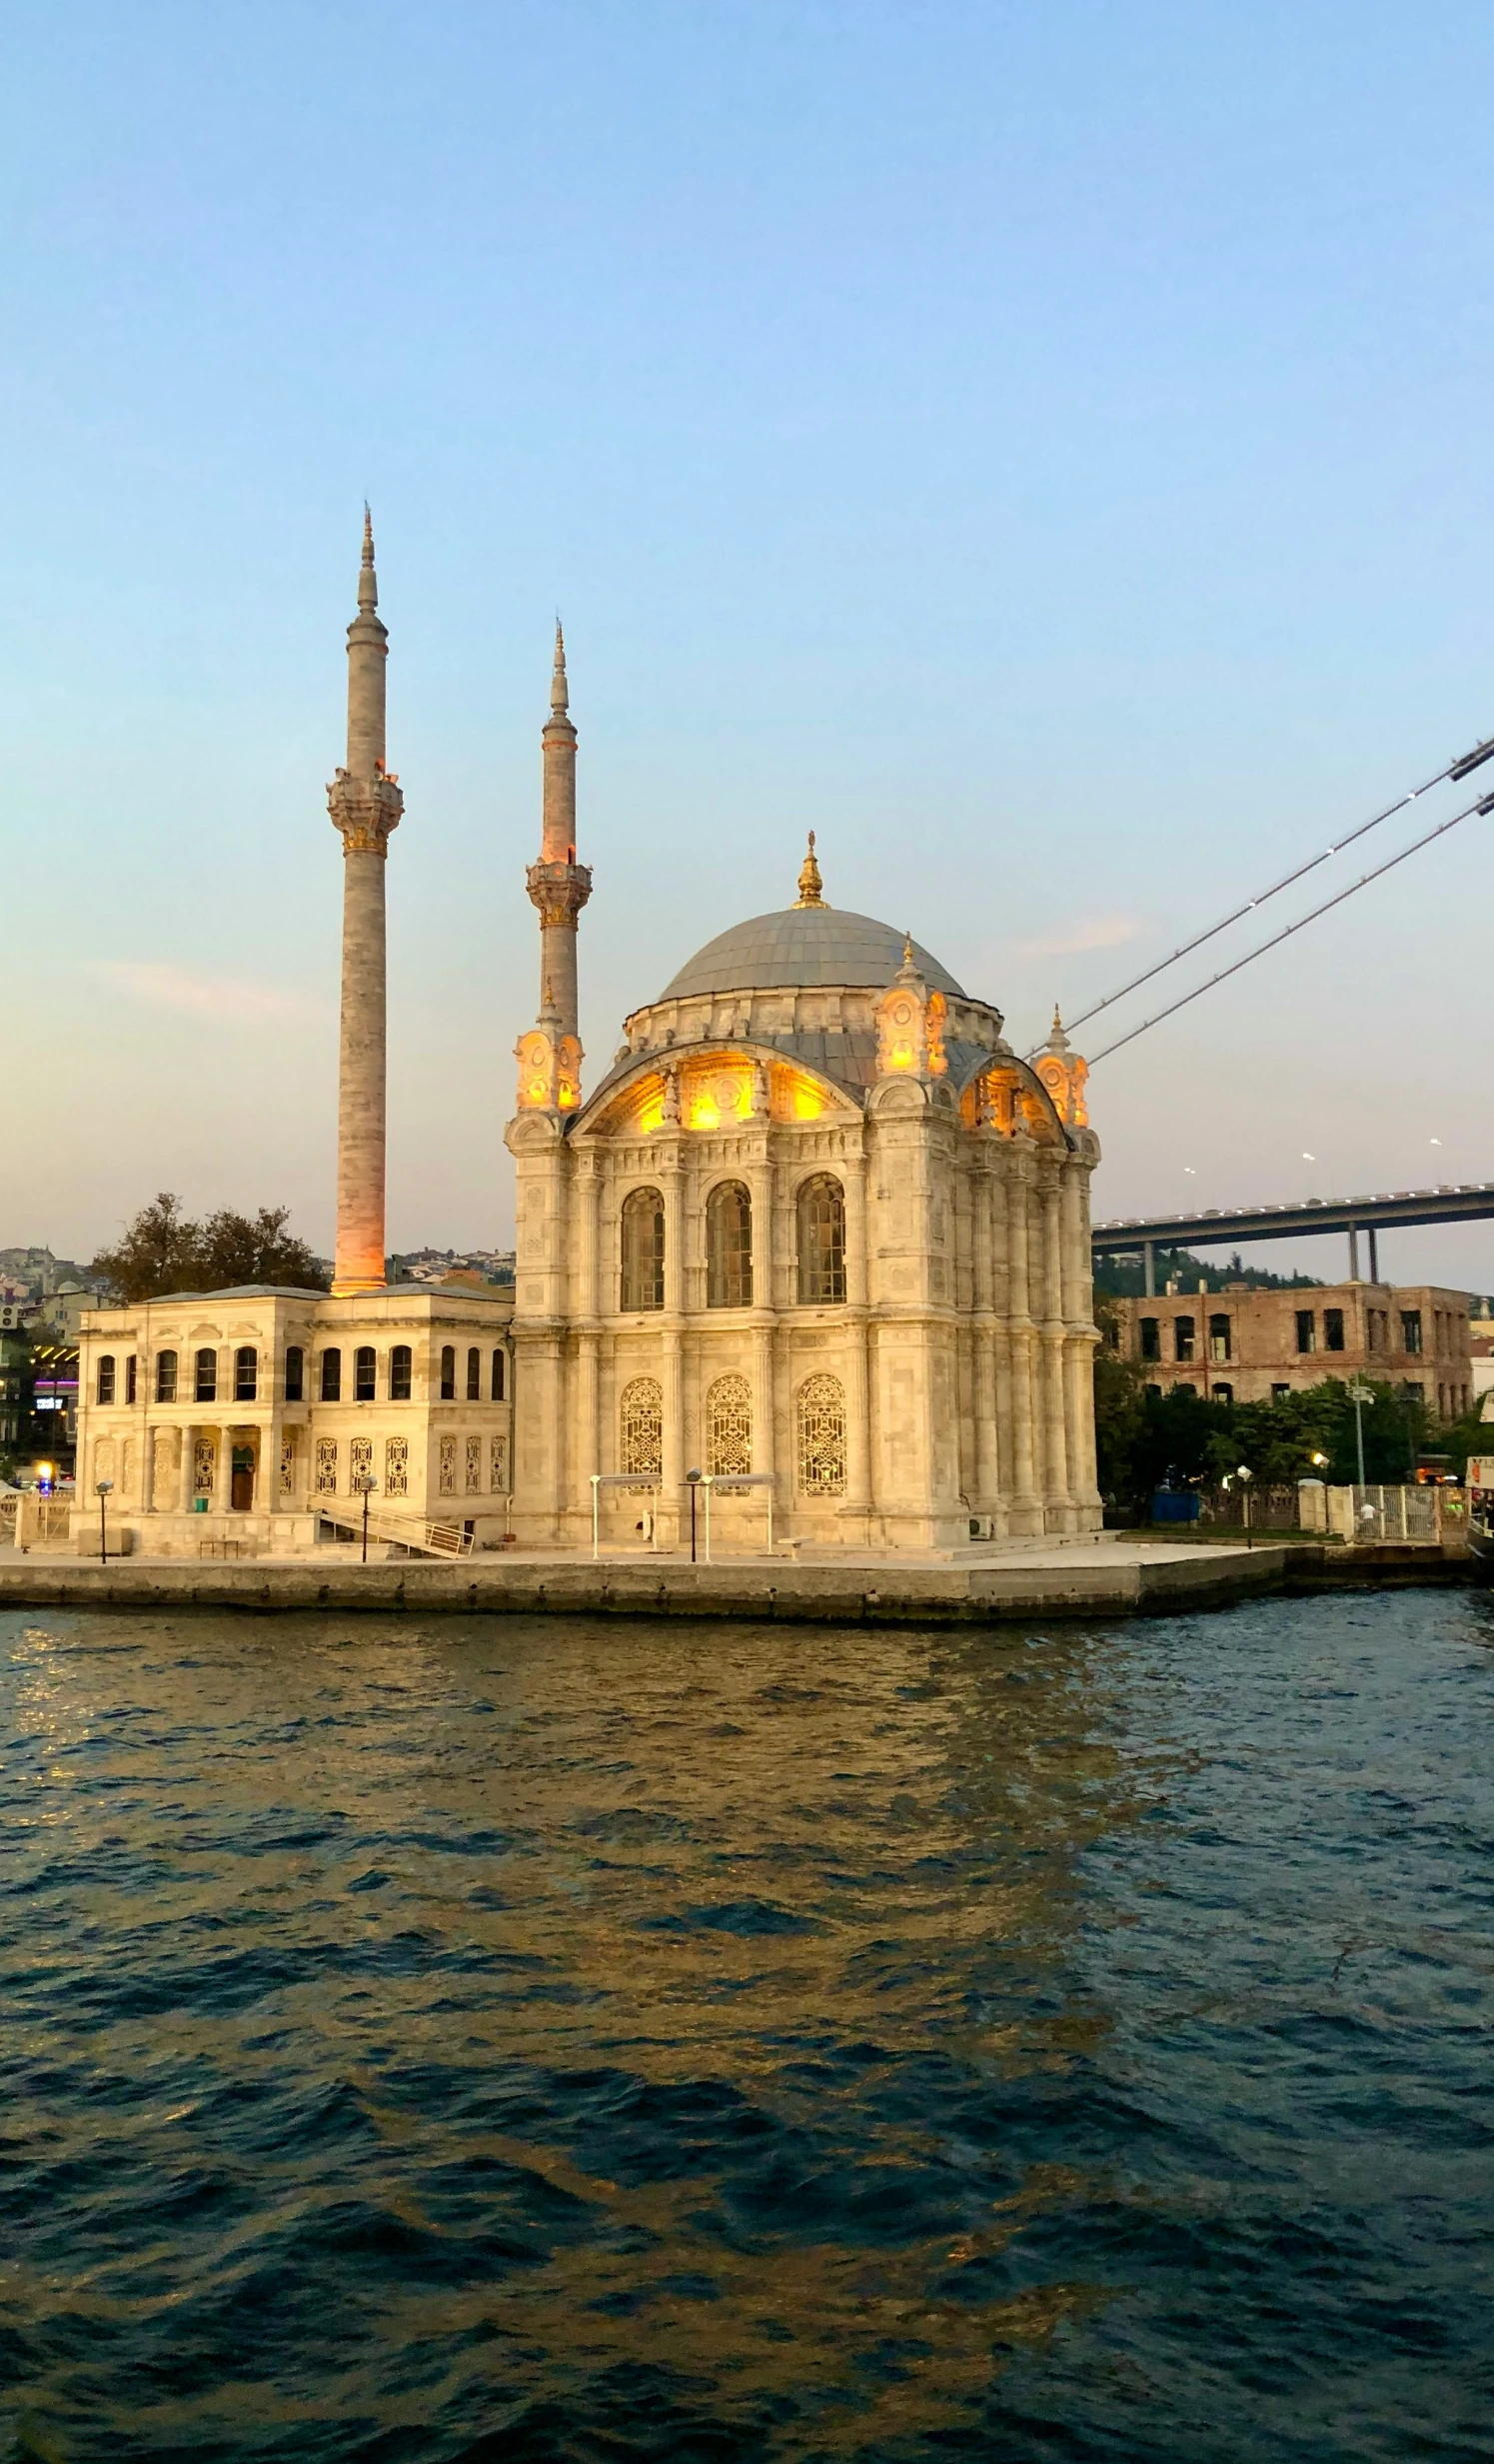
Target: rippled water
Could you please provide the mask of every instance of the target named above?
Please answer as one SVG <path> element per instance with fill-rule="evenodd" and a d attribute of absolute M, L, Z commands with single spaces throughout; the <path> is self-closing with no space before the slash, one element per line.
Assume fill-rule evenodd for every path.
<path fill-rule="evenodd" d="M 1433 1592 L 1244 1607 L 1202 1618 L 980 1635 L 266 1615 L 0 1617 L 4 1898 L 0 1908 L 0 2454 L 53 2459 L 1346 2459 L 1494 2457 L 1490 2075 L 1494 1606 L 1476 1595 Z"/>

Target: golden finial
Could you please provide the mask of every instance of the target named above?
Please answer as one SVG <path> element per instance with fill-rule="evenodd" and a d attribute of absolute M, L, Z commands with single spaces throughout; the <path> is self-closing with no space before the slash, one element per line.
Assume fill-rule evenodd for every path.
<path fill-rule="evenodd" d="M 811 830 L 808 834 L 806 858 L 799 874 L 797 884 L 799 895 L 794 904 L 797 909 L 822 908 L 828 905 L 821 896 L 822 880 L 814 854 L 815 834 Z"/>
<path fill-rule="evenodd" d="M 903 967 L 911 967 L 913 963 L 913 954 L 910 933 L 905 932 L 902 959 Z"/>

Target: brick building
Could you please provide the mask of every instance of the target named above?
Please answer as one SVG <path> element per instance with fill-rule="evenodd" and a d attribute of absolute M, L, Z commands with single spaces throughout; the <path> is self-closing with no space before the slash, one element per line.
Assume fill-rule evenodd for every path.
<path fill-rule="evenodd" d="M 1152 1297 L 1105 1298 L 1100 1305 L 1114 1316 L 1120 1352 L 1139 1364 L 1158 1393 L 1183 1388 L 1224 1400 L 1269 1400 L 1328 1379 L 1356 1375 L 1388 1382 L 1444 1420 L 1468 1408 L 1473 1389 L 1469 1294 L 1438 1287 L 1394 1287 L 1369 1281 L 1258 1290 L 1236 1283 L 1218 1292 L 1170 1290 Z"/>

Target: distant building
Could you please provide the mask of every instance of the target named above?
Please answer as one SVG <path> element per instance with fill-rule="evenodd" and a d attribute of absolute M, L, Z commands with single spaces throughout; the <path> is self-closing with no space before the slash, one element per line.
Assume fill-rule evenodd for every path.
<path fill-rule="evenodd" d="M 1388 1382 L 1439 1418 L 1453 1418 L 1468 1408 L 1475 1389 L 1468 1293 L 1437 1287 L 1401 1287 L 1361 1282 L 1327 1286 L 1255 1290 L 1232 1285 L 1217 1293 L 1170 1290 L 1154 1297 L 1114 1299 L 1103 1304 L 1116 1317 L 1119 1351 L 1138 1365 L 1155 1392 L 1187 1390 L 1218 1400 L 1254 1401 L 1276 1399 L 1329 1378 L 1356 1375 Z"/>

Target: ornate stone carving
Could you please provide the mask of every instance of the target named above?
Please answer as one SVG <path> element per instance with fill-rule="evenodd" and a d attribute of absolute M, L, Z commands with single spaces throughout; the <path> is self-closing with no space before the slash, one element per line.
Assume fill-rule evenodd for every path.
<path fill-rule="evenodd" d="M 528 894 L 539 914 L 543 929 L 577 930 L 579 913 L 592 896 L 592 869 L 571 863 L 549 863 L 542 860 L 528 867 L 526 878 Z"/>
<path fill-rule="evenodd" d="M 846 1426 L 844 1390 L 838 1378 L 818 1371 L 803 1381 L 797 1396 L 797 1469 L 799 1490 L 809 1496 L 832 1496 L 844 1494 L 846 1475 Z"/>
<path fill-rule="evenodd" d="M 347 770 L 339 768 L 328 790 L 329 814 L 343 837 L 345 853 L 372 853 L 386 857 L 388 839 L 403 815 L 403 797 L 396 778 L 379 768 L 372 780 L 354 780 Z"/>

